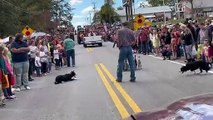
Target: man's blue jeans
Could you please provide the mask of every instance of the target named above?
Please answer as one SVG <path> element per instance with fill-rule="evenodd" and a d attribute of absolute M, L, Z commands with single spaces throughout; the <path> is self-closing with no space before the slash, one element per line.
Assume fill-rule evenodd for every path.
<path fill-rule="evenodd" d="M 130 67 L 130 72 L 131 72 L 130 76 L 131 80 L 135 80 L 136 79 L 135 74 L 135 66 L 133 54 L 132 49 L 132 47 L 130 46 L 126 47 L 121 47 L 120 50 L 118 62 L 117 71 L 117 80 L 120 80 L 121 82 L 122 78 L 122 73 L 124 64 L 124 60 L 127 59 Z"/>
<path fill-rule="evenodd" d="M 16 76 L 16 83 L 15 87 L 17 88 L 21 88 L 22 84 L 26 87 L 27 85 L 28 87 L 28 77 L 29 63 L 27 60 L 26 62 L 24 62 L 14 63 L 14 72 Z"/>
<path fill-rule="evenodd" d="M 75 66 L 75 50 L 74 49 L 66 51 L 67 55 L 67 66 L 70 67 L 70 56 L 72 59 L 72 66 Z"/>

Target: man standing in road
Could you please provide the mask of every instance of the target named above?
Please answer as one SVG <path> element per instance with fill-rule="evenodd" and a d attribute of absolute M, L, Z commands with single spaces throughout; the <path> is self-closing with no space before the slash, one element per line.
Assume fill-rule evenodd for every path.
<path fill-rule="evenodd" d="M 132 48 L 131 46 L 135 43 L 135 39 L 133 31 L 128 28 L 127 29 L 128 23 L 124 23 L 122 28 L 119 30 L 118 29 L 116 37 L 117 43 L 117 47 L 118 47 L 120 51 L 118 60 L 117 73 L 117 82 L 122 82 L 122 72 L 124 64 L 124 60 L 127 59 L 129 64 L 131 73 L 130 78 L 130 82 L 135 82 L 136 79 L 135 74 L 135 67 L 133 53 Z"/>
<path fill-rule="evenodd" d="M 72 67 L 75 67 L 75 52 L 74 48 L 75 44 L 74 40 L 70 39 L 69 36 L 66 36 L 66 39 L 64 41 L 64 48 L 66 52 L 67 62 L 67 66 L 70 67 L 70 56 L 72 59 Z"/>

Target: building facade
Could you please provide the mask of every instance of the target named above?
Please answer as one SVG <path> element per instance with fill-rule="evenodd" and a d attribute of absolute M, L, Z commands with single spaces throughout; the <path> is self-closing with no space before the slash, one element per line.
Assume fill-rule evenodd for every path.
<path fill-rule="evenodd" d="M 135 17 L 139 15 L 143 15 L 146 19 L 152 20 L 150 21 L 156 20 L 161 17 L 163 21 L 164 15 L 167 19 L 171 19 L 172 17 L 172 11 L 170 7 L 168 6 L 157 6 L 159 7 L 154 7 L 140 8 L 133 10 L 133 17 Z M 120 18 L 121 22 L 126 22 L 126 11 L 124 10 L 118 10 L 116 11 Z"/>
<path fill-rule="evenodd" d="M 193 0 L 193 6 L 195 14 L 199 16 L 200 15 L 202 15 L 208 17 L 213 16 L 213 0 Z"/>
<path fill-rule="evenodd" d="M 182 11 L 178 11 L 178 12 L 183 13 L 185 18 L 188 18 L 192 16 L 192 11 L 194 14 L 194 16 L 199 17 L 206 17 L 213 16 L 213 0 L 192 0 L 192 2 L 191 4 L 191 0 L 180 0 L 178 4 L 178 6 L 180 6 Z M 192 9 L 193 7 L 193 11 Z"/>

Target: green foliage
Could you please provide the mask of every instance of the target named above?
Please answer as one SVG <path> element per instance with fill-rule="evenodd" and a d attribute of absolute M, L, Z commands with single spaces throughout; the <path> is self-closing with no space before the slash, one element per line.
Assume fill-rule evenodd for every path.
<path fill-rule="evenodd" d="M 0 37 L 6 36 L 9 35 L 13 35 L 19 32 L 27 25 L 38 31 L 46 31 L 50 28 L 54 28 L 53 23 L 59 21 L 59 23 L 63 24 L 63 25 L 67 26 L 71 25 L 72 15 L 72 9 L 70 5 L 64 0 L 0 0 L 0 29 Z M 57 19 L 55 19 L 56 17 L 57 15 Z"/>
<path fill-rule="evenodd" d="M 176 5 L 175 4 L 175 2 L 176 0 L 146 0 L 148 1 L 150 5 L 155 6 L 163 6 L 163 4 L 164 6 L 163 1 L 165 2 L 165 5 L 172 6 Z"/>
<path fill-rule="evenodd" d="M 58 1 L 53 1 L 52 4 L 52 12 L 51 10 L 53 17 L 52 15 L 52 19 L 56 22 L 57 22 L 61 25 L 63 25 L 69 27 L 67 26 L 72 26 L 71 21 L 73 17 L 72 11 L 73 9 L 69 3 L 67 2 L 65 1 L 67 0 L 56 0 Z"/>
<path fill-rule="evenodd" d="M 120 21 L 120 19 L 118 15 L 115 11 L 115 10 L 112 6 L 108 4 L 104 4 L 101 8 L 101 10 L 97 13 L 98 15 L 97 14 L 99 22 L 103 23 L 104 22 L 112 24 L 117 21 Z"/>

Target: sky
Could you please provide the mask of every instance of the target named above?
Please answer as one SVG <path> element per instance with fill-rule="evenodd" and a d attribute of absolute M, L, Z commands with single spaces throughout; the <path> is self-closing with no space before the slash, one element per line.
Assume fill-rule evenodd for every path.
<path fill-rule="evenodd" d="M 93 1 L 96 5 L 96 10 L 100 10 L 101 6 L 104 4 L 104 0 L 69 0 L 70 3 L 73 8 L 75 8 L 75 10 L 73 10 L 73 14 L 74 14 L 72 22 L 75 27 L 79 25 L 84 26 L 82 25 L 90 24 L 90 12 L 91 14 L 91 19 L 94 17 L 92 17 L 94 13 L 93 8 L 93 3 L 92 5 Z M 122 0 L 113 0 L 115 1 L 115 5 L 112 6 L 116 8 L 118 8 L 116 7 L 122 6 Z M 135 6 L 138 6 L 138 3 L 142 1 L 145 1 L 143 0 L 135 0 L 135 1 L 137 5 Z"/>

